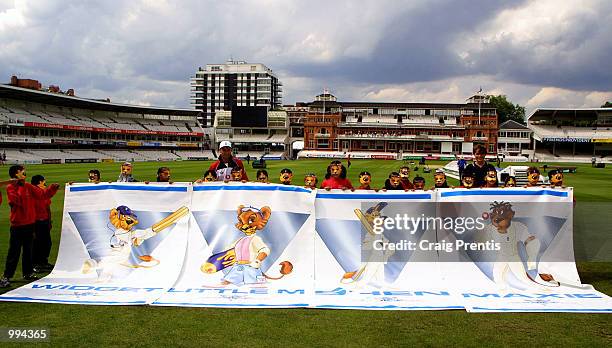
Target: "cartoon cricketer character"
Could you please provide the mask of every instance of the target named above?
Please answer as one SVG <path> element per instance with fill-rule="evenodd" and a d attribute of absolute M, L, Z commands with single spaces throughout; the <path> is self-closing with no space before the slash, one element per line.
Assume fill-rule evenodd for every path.
<path fill-rule="evenodd" d="M 127 206 L 122 205 L 111 210 L 109 216 L 110 222 L 115 229 L 110 239 L 110 244 L 111 250 L 110 255 L 104 256 L 98 260 L 94 259 L 89 259 L 85 261 L 82 268 L 82 272 L 86 274 L 96 270 L 100 271 L 98 278 L 99 281 L 109 281 L 112 277 L 114 272 L 122 266 L 136 268 L 149 268 L 160 264 L 158 260 L 149 255 L 143 255 L 138 257 L 144 264 L 131 264 L 129 260 L 133 246 L 138 247 L 146 240 L 154 236 L 174 224 L 181 218 L 189 213 L 188 207 L 182 207 L 153 225 L 149 228 L 143 230 L 134 228 L 139 224 L 137 215 Z"/>
<path fill-rule="evenodd" d="M 271 215 L 271 207 L 265 206 L 260 209 L 250 206 L 240 205 L 237 210 L 238 220 L 236 228 L 242 232 L 244 236 L 235 241 L 230 249 L 215 254 L 208 258 L 206 262 L 200 268 L 203 273 L 212 274 L 229 267 L 230 268 L 223 278 L 221 285 L 228 285 L 232 284 L 238 286 L 249 284 L 258 284 L 265 283 L 269 280 L 278 280 L 291 273 L 293 269 L 293 265 L 288 261 L 284 261 L 280 263 L 281 268 L 279 277 L 271 277 L 265 274 L 260 268 L 263 261 L 267 258 L 271 251 L 260 236 L 257 235 L 257 231 L 264 230 Z"/>
<path fill-rule="evenodd" d="M 376 233 L 374 223 L 376 218 L 381 217 L 381 212 L 388 204 L 385 202 L 381 202 L 367 209 L 365 213 L 358 209 L 354 210 L 366 232 L 361 244 L 362 248 L 362 262 L 357 270 L 345 273 L 340 282 L 344 284 L 358 283 L 356 287 L 361 287 L 368 285 L 379 287 L 385 282 L 384 268 L 389 258 L 393 255 L 394 251 L 379 247 L 384 243 L 389 243 L 382 233 Z M 382 244 L 378 247 L 374 247 L 375 244 Z"/>
<path fill-rule="evenodd" d="M 505 288 L 509 286 L 508 277 L 511 274 L 518 280 L 526 285 L 549 286 L 559 286 L 559 283 L 555 281 L 552 275 L 548 274 L 539 274 L 537 267 L 537 259 L 540 247 L 540 242 L 535 236 L 529 233 L 527 226 L 517 221 L 512 221 L 515 215 L 511 203 L 494 201 L 491 205 L 490 219 L 494 230 L 492 233 L 500 248 L 497 259 L 494 263 L 492 280 L 497 284 Z"/>

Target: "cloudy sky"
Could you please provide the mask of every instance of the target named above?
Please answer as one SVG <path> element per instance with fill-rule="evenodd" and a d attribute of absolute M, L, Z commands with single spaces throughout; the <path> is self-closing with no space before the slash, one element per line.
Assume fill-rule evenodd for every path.
<path fill-rule="evenodd" d="M 163 106 L 189 107 L 189 79 L 201 65 L 224 62 L 229 58 L 263 63 L 275 71 L 284 85 L 283 102 L 310 101 L 326 87 L 342 101 L 462 102 L 480 87 L 489 94 L 506 94 L 509 99 L 530 109 L 541 106 L 570 107 L 596 107 L 612 97 L 612 0 L 548 0 L 526 1 L 375 0 L 369 1 L 347 0 L 226 0 L 222 1 L 104 0 L 96 1 L 0 0 L 0 83 L 7 83 L 12 75 L 40 80 L 44 85 L 57 84 L 63 89 L 74 88 L 79 96 L 91 98 L 110 98 L 115 102 Z"/>

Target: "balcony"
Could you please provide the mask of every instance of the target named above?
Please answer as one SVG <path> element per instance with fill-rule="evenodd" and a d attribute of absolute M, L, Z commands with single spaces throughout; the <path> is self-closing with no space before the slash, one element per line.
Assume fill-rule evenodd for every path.
<path fill-rule="evenodd" d="M 528 138 L 507 137 L 498 137 L 498 143 L 518 143 L 527 144 L 531 143 L 531 140 Z"/>
<path fill-rule="evenodd" d="M 476 136 L 472 136 L 471 139 L 473 141 L 485 141 L 489 139 L 488 137 L 482 136 L 480 137 Z"/>
<path fill-rule="evenodd" d="M 388 140 L 395 140 L 400 141 L 417 140 L 440 141 L 465 141 L 463 136 L 439 135 L 393 135 L 377 134 L 371 133 L 373 134 L 339 134 L 336 136 L 340 139 L 346 139 L 361 140 L 365 139 Z"/>
<path fill-rule="evenodd" d="M 327 133 L 323 134 L 325 133 L 316 133 L 314 134 L 315 138 L 330 138 L 331 134 Z"/>

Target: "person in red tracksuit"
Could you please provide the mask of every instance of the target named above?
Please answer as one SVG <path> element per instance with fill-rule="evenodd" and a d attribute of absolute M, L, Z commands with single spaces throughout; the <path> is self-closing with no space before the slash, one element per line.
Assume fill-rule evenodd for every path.
<path fill-rule="evenodd" d="M 5 187 L 12 183 L 18 181 L 15 179 L 9 179 L 11 180 L 1 181 L 0 182 L 0 189 Z M 2 196 L 0 193 L 0 205 L 2 202 Z"/>
<path fill-rule="evenodd" d="M 33 269 L 35 273 L 43 273 L 46 271 L 51 271 L 54 266 L 47 261 L 50 253 L 52 243 L 50 234 L 51 228 L 51 216 L 50 212 L 51 198 L 55 195 L 56 191 L 49 190 L 46 194 L 44 199 L 38 199 L 35 201 L 36 209 L 36 218 L 32 252 Z M 34 175 L 31 180 L 31 184 L 35 186 L 38 190 L 47 191 L 45 176 L 39 175 Z"/>
<path fill-rule="evenodd" d="M 10 280 L 14 275 L 22 249 L 23 249 L 22 264 L 22 272 L 24 280 L 34 280 L 39 278 L 33 275 L 32 256 L 32 244 L 36 219 L 36 212 L 35 199 L 43 199 L 52 193 L 58 192 L 59 184 L 53 184 L 45 191 L 37 189 L 35 186 L 25 182 L 26 176 L 25 166 L 20 165 L 14 165 L 9 168 L 9 177 L 18 180 L 7 186 L 7 194 L 10 207 L 10 233 L 9 248 L 3 277 L 0 280 L 0 287 L 6 287 L 10 286 Z"/>

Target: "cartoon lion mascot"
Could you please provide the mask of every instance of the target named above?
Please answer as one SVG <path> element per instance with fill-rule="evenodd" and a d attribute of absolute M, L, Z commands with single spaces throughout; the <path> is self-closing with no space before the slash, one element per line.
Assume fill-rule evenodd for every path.
<path fill-rule="evenodd" d="M 229 267 L 229 271 L 224 277 L 222 281 L 222 285 L 226 285 L 233 284 L 238 286 L 246 284 L 254 284 L 265 283 L 267 279 L 274 280 L 280 279 L 293 271 L 293 265 L 288 261 L 284 261 L 280 263 L 280 271 L 281 275 L 278 277 L 271 277 L 265 274 L 260 268 L 262 263 L 271 252 L 269 248 L 258 234 L 258 231 L 262 231 L 266 226 L 271 215 L 271 207 L 265 206 L 260 209 L 250 206 L 240 205 L 237 210 L 237 215 L 238 221 L 235 226 L 239 230 L 245 235 L 236 241 L 230 249 L 213 255 L 207 259 L 207 260 L 200 268 L 203 273 L 212 274 Z"/>

